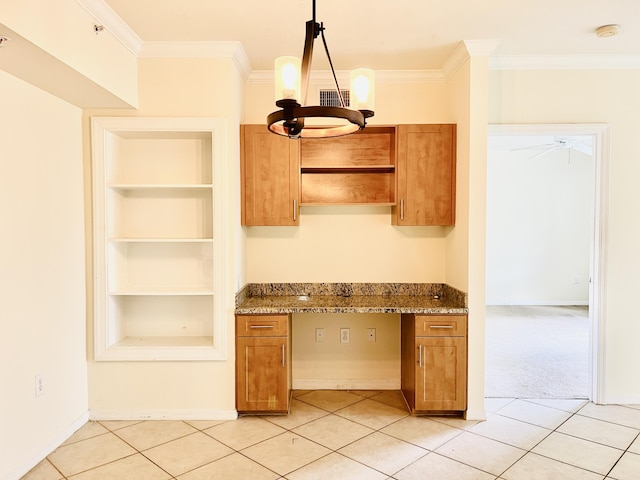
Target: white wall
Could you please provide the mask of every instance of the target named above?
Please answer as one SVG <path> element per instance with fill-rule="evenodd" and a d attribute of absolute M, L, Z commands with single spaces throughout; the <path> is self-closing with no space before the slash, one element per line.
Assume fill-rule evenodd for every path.
<path fill-rule="evenodd" d="M 640 178 L 640 143 L 637 139 L 640 122 L 640 70 L 575 70 L 523 71 L 502 70 L 491 72 L 490 109 L 490 124 L 581 123 L 606 123 L 610 124 L 611 140 L 608 194 L 608 208 L 605 214 L 605 296 L 604 301 L 606 329 L 605 367 L 606 381 L 603 401 L 614 403 L 640 403 L 640 378 L 635 368 L 640 362 L 640 324 L 638 320 L 636 300 L 640 265 L 640 217 L 637 213 L 640 197 L 638 182 Z"/>
<path fill-rule="evenodd" d="M 537 158 L 531 158 L 543 150 L 489 151 L 487 170 L 487 305 L 589 305 L 589 278 L 594 196 L 594 162 L 592 157 L 575 150 L 562 149 L 551 151 Z M 533 146 L 539 137 L 522 140 Z"/>
<path fill-rule="evenodd" d="M 17 479 L 49 453 L 87 420 L 87 382 L 85 308 L 85 271 L 81 110 L 11 76 L 0 71 L 0 204 L 0 293 L 3 331 L 0 337 L 0 479 Z M 35 398 L 34 376 L 41 373 L 44 377 L 45 392 Z"/>

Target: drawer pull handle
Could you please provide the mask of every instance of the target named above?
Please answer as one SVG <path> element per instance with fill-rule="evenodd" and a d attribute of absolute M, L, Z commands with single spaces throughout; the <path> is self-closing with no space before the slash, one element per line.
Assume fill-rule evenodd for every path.
<path fill-rule="evenodd" d="M 419 367 L 422 368 L 422 345 L 419 345 L 418 349 L 419 351 Z"/>
<path fill-rule="evenodd" d="M 275 327 L 272 325 L 252 325 L 251 324 L 250 329 L 272 329 Z"/>
<path fill-rule="evenodd" d="M 295 222 L 297 219 L 297 201 L 295 198 L 293 201 L 293 221 Z"/>
<path fill-rule="evenodd" d="M 434 329 L 452 329 L 455 327 L 452 325 L 430 325 L 429 328 Z"/>
<path fill-rule="evenodd" d="M 282 344 L 282 367 L 285 367 L 285 346 L 286 345 Z"/>
<path fill-rule="evenodd" d="M 404 199 L 401 199 L 400 202 L 400 220 L 404 220 Z"/>

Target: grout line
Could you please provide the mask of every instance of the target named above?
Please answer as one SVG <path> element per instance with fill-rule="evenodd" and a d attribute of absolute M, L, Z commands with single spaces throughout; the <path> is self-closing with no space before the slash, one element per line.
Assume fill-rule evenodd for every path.
<path fill-rule="evenodd" d="M 628 453 L 634 454 L 634 452 L 629 452 L 629 448 L 634 444 L 634 442 L 640 438 L 640 434 L 639 432 L 630 443 L 628 447 L 624 450 L 622 454 L 607 473 L 604 478 L 608 478 L 611 473 L 615 468 L 622 458 L 622 457 Z"/>
<path fill-rule="evenodd" d="M 570 412 L 547 405 L 538 404 L 527 399 L 513 399 L 496 412 L 489 413 L 517 422 L 541 428 L 549 432 L 531 448 L 526 449 L 469 430 L 480 422 L 476 422 L 466 428 L 455 426 L 445 422 L 438 422 L 438 417 L 424 417 L 428 420 L 435 421 L 457 431 L 456 435 L 431 450 L 414 443 L 384 432 L 382 430 L 412 416 L 407 410 L 406 415 L 376 428 L 343 416 L 339 412 L 367 400 L 371 400 L 387 407 L 402 410 L 395 405 L 373 398 L 384 392 L 381 391 L 373 395 L 365 396 L 350 391 L 361 398 L 353 403 L 349 404 L 334 411 L 330 411 L 312 404 L 301 399 L 305 394 L 295 399 L 322 412 L 322 416 L 287 427 L 270 422 L 284 431 L 266 439 L 243 448 L 244 450 L 287 433 L 295 435 L 324 448 L 329 452 L 284 475 L 277 472 L 249 457 L 240 451 L 213 437 L 201 429 L 193 426 L 186 421 L 181 421 L 195 431 L 148 448 L 142 451 L 132 445 L 119 435 L 118 431 L 145 422 L 141 421 L 113 430 L 96 421 L 108 431 L 68 444 L 73 445 L 110 433 L 133 449 L 136 452 L 74 474 L 75 475 L 93 470 L 139 454 L 175 480 L 176 478 L 147 456 L 143 452 L 159 446 L 185 438 L 199 432 L 204 434 L 229 448 L 231 452 L 179 475 L 183 475 L 237 453 L 246 459 L 261 466 L 280 478 L 286 479 L 288 475 L 305 467 L 334 453 L 385 475 L 389 478 L 406 468 L 431 454 L 435 454 L 479 471 L 483 471 L 499 479 L 511 468 L 529 454 L 536 455 L 586 472 L 601 473 L 532 451 L 554 433 L 611 448 L 620 452 L 620 456 L 609 470 L 605 477 L 611 473 L 626 453 L 637 455 L 629 450 L 634 443 L 640 439 L 640 429 L 631 426 L 581 414 L 582 410 L 592 402 L 588 401 L 575 412 Z M 497 442 L 522 451 L 522 455 L 499 475 L 481 469 L 477 467 L 439 453 L 436 450 L 457 438 L 465 432 Z M 393 439 L 421 449 L 425 452 L 417 459 L 390 475 L 360 461 L 342 454 L 338 451 L 375 434 L 379 433 Z M 328 447 L 293 430 L 315 421 L 323 419 L 331 416 L 337 417 L 363 426 L 373 431 L 336 449 Z M 631 429 L 637 432 L 632 441 L 623 449 L 581 437 L 577 435 L 558 431 L 561 427 L 571 420 L 574 416 L 590 419 L 599 422 Z M 498 412 L 502 409 L 517 400 L 519 400 L 566 413 L 568 417 L 553 429 L 504 415 Z M 68 479 L 46 456 L 46 460 L 59 474 L 64 480 Z M 268 417 L 258 416 L 264 420 L 269 421 Z M 229 422 L 222 422 L 210 428 Z"/>

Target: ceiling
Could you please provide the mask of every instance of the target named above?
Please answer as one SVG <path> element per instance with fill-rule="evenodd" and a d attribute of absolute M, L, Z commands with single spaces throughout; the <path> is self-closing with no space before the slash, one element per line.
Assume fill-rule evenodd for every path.
<path fill-rule="evenodd" d="M 318 0 L 316 20 L 325 24 L 325 34 L 336 71 L 365 66 L 379 70 L 439 70 L 462 40 L 500 40 L 493 56 L 596 56 L 607 55 L 640 57 L 640 14 L 638 0 L 442 0 L 429 2 L 418 0 Z M 144 42 L 211 41 L 241 41 L 253 70 L 269 70 L 273 68 L 273 58 L 282 55 L 301 56 L 304 39 L 304 23 L 312 17 L 312 0 L 290 0 L 286 2 L 254 0 L 103 0 Z M 598 26 L 612 23 L 621 24 L 621 31 L 616 37 L 597 38 L 594 32 Z M 320 42 L 316 42 L 315 57 L 324 60 Z"/>

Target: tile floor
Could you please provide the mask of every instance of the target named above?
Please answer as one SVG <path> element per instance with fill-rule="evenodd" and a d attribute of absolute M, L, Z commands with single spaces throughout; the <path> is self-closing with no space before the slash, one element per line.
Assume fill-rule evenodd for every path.
<path fill-rule="evenodd" d="M 22 480 L 169 480 L 284 480 L 360 479 L 431 480 L 594 480 L 599 479 L 640 480 L 640 406 L 598 406 L 582 400 L 487 399 L 488 421 L 477 422 L 445 417 L 421 417 L 409 415 L 398 391 L 295 391 L 290 416 L 246 416 L 234 421 L 90 421 L 25 476 Z"/>

